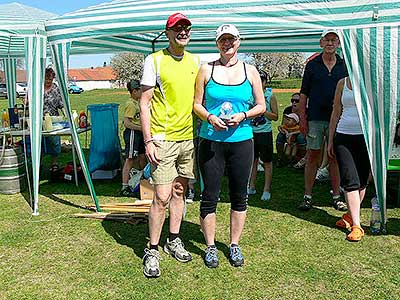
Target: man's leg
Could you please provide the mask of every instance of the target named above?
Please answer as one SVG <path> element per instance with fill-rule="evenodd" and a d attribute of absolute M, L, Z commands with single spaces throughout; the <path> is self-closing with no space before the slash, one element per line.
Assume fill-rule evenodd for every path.
<path fill-rule="evenodd" d="M 162 229 L 165 219 L 165 211 L 171 197 L 172 189 L 172 184 L 161 184 L 159 185 L 154 185 L 154 197 L 149 213 L 149 226 L 150 242 L 150 246 L 158 246 Z"/>
<path fill-rule="evenodd" d="M 161 259 L 158 249 L 159 242 L 161 233 L 165 218 L 165 211 L 168 204 L 170 197 L 171 199 L 172 184 L 159 184 L 154 186 L 154 196 L 152 204 L 150 208 L 149 215 L 149 223 L 150 245 L 149 249 L 146 248 L 144 251 L 145 254 L 143 258 L 143 262 L 144 266 L 143 271 L 146 277 L 159 277 L 161 274 L 159 263 Z"/>
<path fill-rule="evenodd" d="M 184 200 L 185 190 L 188 182 L 187 178 L 178 177 L 174 181 L 172 185 L 172 196 L 171 196 L 169 209 L 170 225 L 169 223 L 170 232 L 174 234 L 179 234 L 184 208 Z"/>
<path fill-rule="evenodd" d="M 320 150 L 316 150 L 310 149 L 307 152 L 306 160 L 306 164 L 304 173 L 305 179 L 305 195 L 312 195 L 312 191 L 314 183 L 315 177 L 318 167 L 320 152 Z"/>

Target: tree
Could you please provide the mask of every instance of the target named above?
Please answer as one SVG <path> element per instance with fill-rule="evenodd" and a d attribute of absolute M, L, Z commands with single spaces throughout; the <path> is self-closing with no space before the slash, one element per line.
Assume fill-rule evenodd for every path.
<path fill-rule="evenodd" d="M 140 80 L 144 58 L 143 54 L 131 52 L 124 52 L 114 55 L 111 59 L 111 66 L 116 76 L 119 83 L 123 85 L 130 80 L 135 79 Z"/>
<path fill-rule="evenodd" d="M 255 53 L 251 54 L 252 59 L 254 64 L 257 68 L 261 70 L 265 70 L 268 74 L 270 83 L 274 78 L 297 78 L 301 77 L 303 72 L 305 59 L 301 53 L 295 52 L 289 53 Z"/>

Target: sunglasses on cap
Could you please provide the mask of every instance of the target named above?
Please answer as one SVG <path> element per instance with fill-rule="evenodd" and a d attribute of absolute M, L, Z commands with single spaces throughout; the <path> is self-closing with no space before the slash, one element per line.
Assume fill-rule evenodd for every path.
<path fill-rule="evenodd" d="M 188 32 L 191 30 L 191 25 L 177 25 L 169 28 L 168 29 L 178 33 L 182 32 L 184 29 L 187 33 Z"/>
<path fill-rule="evenodd" d="M 293 102 L 298 103 L 299 103 L 300 99 L 292 98 L 291 100 L 292 104 Z"/>

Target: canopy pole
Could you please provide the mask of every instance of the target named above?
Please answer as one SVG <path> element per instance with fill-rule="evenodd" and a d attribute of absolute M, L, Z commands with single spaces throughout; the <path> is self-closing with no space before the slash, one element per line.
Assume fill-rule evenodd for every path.
<path fill-rule="evenodd" d="M 156 38 L 152 40 L 152 53 L 156 52 L 155 51 L 155 44 L 158 38 L 159 38 L 166 32 L 164 31 L 160 33 Z"/>

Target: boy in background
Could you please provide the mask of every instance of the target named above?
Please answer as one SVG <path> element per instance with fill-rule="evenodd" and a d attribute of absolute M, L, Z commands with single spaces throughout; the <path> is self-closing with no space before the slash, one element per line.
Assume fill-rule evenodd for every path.
<path fill-rule="evenodd" d="M 282 125 L 278 127 L 279 132 L 285 135 L 287 144 L 285 150 L 285 154 L 287 157 L 289 162 L 292 163 L 295 161 L 297 152 L 297 137 L 300 133 L 299 118 L 296 113 L 291 113 L 289 114 L 284 114 L 283 119 Z"/>
<path fill-rule="evenodd" d="M 125 129 L 123 135 L 125 146 L 125 155 L 126 157 L 122 172 L 122 188 L 120 192 L 120 196 L 133 197 L 134 195 L 132 188 L 128 184 L 130 171 L 136 162 L 138 169 L 142 170 L 146 164 L 144 143 L 141 125 L 140 116 L 139 100 L 141 95 L 141 91 L 140 82 L 137 80 L 132 80 L 127 83 L 127 88 L 130 94 L 130 98 L 126 103 L 124 114 L 124 125 Z"/>

